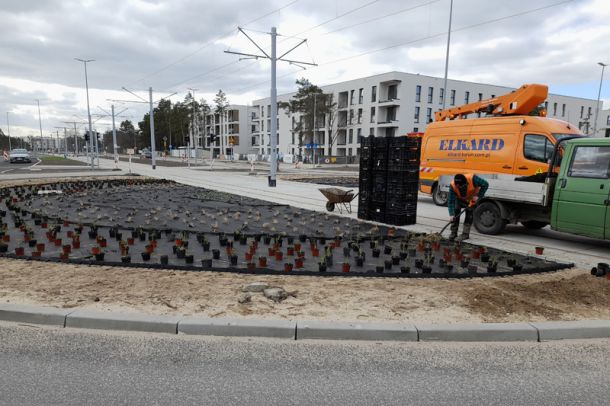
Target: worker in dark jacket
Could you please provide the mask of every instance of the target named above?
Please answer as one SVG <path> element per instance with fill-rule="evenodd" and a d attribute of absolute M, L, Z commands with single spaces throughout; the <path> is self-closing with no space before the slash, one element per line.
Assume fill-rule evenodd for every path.
<path fill-rule="evenodd" d="M 465 240 L 469 238 L 470 230 L 473 220 L 473 213 L 474 207 L 479 199 L 483 197 L 488 188 L 488 182 L 482 178 L 473 174 L 457 174 L 451 183 L 448 198 L 448 207 L 451 224 L 449 240 L 452 241 L 456 239 L 459 227 L 460 220 L 457 214 L 461 211 L 465 211 L 465 219 L 462 234 L 459 240 Z"/>

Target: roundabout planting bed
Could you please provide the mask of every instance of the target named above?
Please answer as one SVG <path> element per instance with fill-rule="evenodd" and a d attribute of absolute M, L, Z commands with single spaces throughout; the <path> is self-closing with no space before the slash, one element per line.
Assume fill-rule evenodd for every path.
<path fill-rule="evenodd" d="M 475 277 L 551 271 L 571 266 L 468 244 L 451 243 L 434 234 L 429 235 L 417 234 L 360 221 L 166 181 L 136 178 L 125 180 L 95 180 L 0 188 L 1 243 L 0 252 L 4 256 L 51 261 L 191 270 L 195 271 L 210 270 L 271 274 L 284 273 L 318 275 L 428 277 Z"/>

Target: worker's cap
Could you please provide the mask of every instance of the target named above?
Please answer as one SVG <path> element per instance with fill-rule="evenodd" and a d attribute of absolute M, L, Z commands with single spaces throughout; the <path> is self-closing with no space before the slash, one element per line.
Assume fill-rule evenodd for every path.
<path fill-rule="evenodd" d="M 454 183 L 457 184 L 466 184 L 467 182 L 467 181 L 466 177 L 462 174 L 456 174 L 454 178 Z"/>

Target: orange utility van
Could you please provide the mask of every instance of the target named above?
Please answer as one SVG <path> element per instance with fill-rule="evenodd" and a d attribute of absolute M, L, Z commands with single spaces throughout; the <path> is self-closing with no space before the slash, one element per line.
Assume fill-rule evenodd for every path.
<path fill-rule="evenodd" d="M 447 193 L 440 190 L 438 183 L 440 176 L 461 173 L 501 173 L 526 176 L 544 172 L 547 168 L 555 143 L 566 136 L 583 135 L 577 128 L 564 121 L 544 117 L 519 114 L 524 111 L 528 113 L 546 99 L 549 90 L 543 85 L 525 85 L 511 94 L 435 113 L 437 121 L 429 124 L 422 138 L 420 173 L 420 191 L 431 195 L 436 205 L 446 205 Z M 478 118 L 465 118 L 468 114 L 486 111 L 491 116 Z"/>

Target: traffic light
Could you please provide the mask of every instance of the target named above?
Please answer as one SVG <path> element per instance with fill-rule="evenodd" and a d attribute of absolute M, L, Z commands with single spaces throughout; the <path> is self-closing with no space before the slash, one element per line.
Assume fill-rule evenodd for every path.
<path fill-rule="evenodd" d="M 90 136 L 89 138 L 89 134 L 87 131 L 84 136 L 85 141 L 88 142 L 89 142 Z"/>

